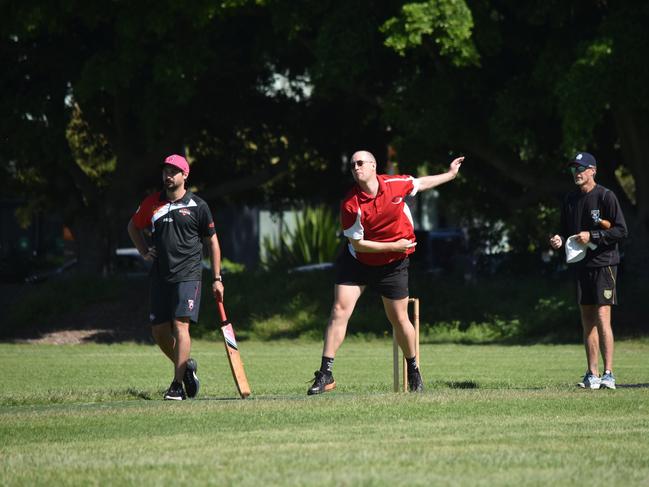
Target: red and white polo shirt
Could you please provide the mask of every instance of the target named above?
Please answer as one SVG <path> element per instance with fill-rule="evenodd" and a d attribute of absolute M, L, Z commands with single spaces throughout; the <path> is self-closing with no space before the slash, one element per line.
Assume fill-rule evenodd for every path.
<path fill-rule="evenodd" d="M 377 175 L 379 187 L 376 197 L 363 192 L 357 183 L 347 194 L 341 205 L 341 223 L 345 237 L 355 240 L 368 240 L 378 242 L 394 242 L 404 238 L 414 241 L 415 237 L 412 216 L 404 197 L 416 195 L 419 187 L 419 181 L 411 176 L 405 175 Z M 407 253 L 395 252 L 372 253 L 356 252 L 349 243 L 349 250 L 352 255 L 361 262 L 368 265 L 382 265 L 402 259 L 414 252 L 415 248 L 408 249 Z"/>

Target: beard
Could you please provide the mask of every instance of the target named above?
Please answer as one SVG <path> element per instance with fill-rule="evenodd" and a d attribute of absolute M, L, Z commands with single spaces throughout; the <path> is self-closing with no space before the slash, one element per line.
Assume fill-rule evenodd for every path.
<path fill-rule="evenodd" d="M 184 182 L 176 183 L 175 181 L 171 180 L 165 180 L 164 184 L 165 190 L 171 192 L 175 191 L 180 188 L 184 186 Z"/>

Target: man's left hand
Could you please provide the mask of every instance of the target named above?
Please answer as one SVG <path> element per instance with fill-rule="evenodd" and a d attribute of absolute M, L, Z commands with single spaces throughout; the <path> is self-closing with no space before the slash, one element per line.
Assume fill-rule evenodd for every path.
<path fill-rule="evenodd" d="M 449 167 L 449 173 L 450 173 L 455 177 L 458 173 L 461 165 L 465 158 L 464 156 L 456 158 L 452 161 Z"/>
<path fill-rule="evenodd" d="M 214 281 L 212 285 L 212 291 L 215 298 L 219 301 L 223 301 L 224 291 L 224 287 L 222 282 L 220 281 Z"/>

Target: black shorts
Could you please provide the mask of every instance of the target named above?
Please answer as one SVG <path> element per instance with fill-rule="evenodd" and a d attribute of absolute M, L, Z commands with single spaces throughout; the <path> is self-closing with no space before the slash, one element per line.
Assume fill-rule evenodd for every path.
<path fill-rule="evenodd" d="M 161 324 L 167 322 L 172 322 L 174 318 L 189 317 L 192 322 L 197 322 L 199 313 L 201 293 L 201 281 L 186 281 L 174 283 L 169 283 L 156 278 L 152 278 L 150 288 L 150 311 L 149 320 L 152 325 Z"/>
<path fill-rule="evenodd" d="M 580 305 L 617 305 L 617 299 L 616 285 L 617 275 L 617 266 L 607 266 L 594 268 L 582 267 L 577 269 L 577 300 Z"/>
<path fill-rule="evenodd" d="M 367 265 L 360 262 L 350 254 L 349 250 L 346 247 L 341 253 L 336 262 L 336 276 L 335 283 L 338 285 L 356 285 L 367 286 L 376 290 L 382 296 L 394 300 L 405 298 L 409 296 L 408 281 L 408 275 L 409 259 L 407 258 L 384 265 L 378 266 Z"/>

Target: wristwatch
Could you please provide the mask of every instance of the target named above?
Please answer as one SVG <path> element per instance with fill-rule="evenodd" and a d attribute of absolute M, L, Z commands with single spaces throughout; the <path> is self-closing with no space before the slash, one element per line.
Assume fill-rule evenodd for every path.
<path fill-rule="evenodd" d="M 223 279 L 221 275 L 218 275 L 213 277 L 213 282 L 218 282 L 216 281 L 223 282 Z"/>

